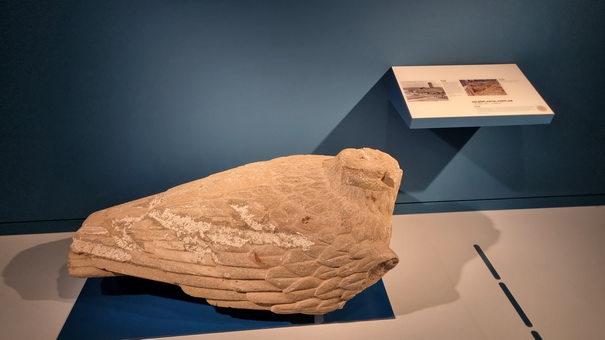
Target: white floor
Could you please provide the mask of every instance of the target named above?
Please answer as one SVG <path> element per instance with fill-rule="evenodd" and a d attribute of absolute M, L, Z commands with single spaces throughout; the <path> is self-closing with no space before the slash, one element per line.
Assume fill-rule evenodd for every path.
<path fill-rule="evenodd" d="M 391 320 L 305 326 L 182 337 L 178 339 L 343 339 L 529 339 L 605 339 L 605 246 L 605 206 L 404 215 L 394 216 L 392 247 L 400 256 L 400 264 L 385 276 L 384 280 L 396 317 Z M 85 281 L 67 276 L 65 264 L 71 233 L 0 236 L 0 266 L 3 280 L 0 286 L 0 339 L 55 339 Z M 526 325 L 500 287 L 500 282 L 506 285 L 533 326 Z M 473 245 L 480 245 L 501 279 L 495 279 Z"/>

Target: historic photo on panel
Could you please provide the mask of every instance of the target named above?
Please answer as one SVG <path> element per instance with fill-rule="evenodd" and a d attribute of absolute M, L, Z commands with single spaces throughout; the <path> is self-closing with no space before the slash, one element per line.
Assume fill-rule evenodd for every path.
<path fill-rule="evenodd" d="M 434 81 L 404 81 L 400 83 L 406 98 L 408 102 L 427 101 L 445 101 L 449 100 L 443 87 L 439 86 L 434 86 L 441 83 Z"/>

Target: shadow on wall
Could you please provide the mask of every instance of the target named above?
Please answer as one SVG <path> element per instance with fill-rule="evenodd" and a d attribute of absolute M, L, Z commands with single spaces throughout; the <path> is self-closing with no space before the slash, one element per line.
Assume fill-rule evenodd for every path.
<path fill-rule="evenodd" d="M 2 273 L 5 284 L 18 292 L 22 299 L 27 300 L 52 300 L 61 301 L 66 299 L 71 301 L 77 297 L 80 289 L 72 289 L 77 285 L 81 284 L 82 279 L 74 278 L 67 273 L 67 268 L 66 264 L 67 256 L 72 238 L 67 238 L 61 240 L 45 243 L 25 250 L 16 255 L 8 264 Z M 65 261 L 61 262 L 57 262 L 57 256 L 64 255 Z M 39 283 L 53 280 L 57 281 L 53 284 L 41 284 Z"/>
<path fill-rule="evenodd" d="M 416 201 L 404 192 L 423 192 L 471 138 L 478 129 L 477 127 L 463 128 L 419 129 L 409 129 L 388 98 L 390 84 L 394 81 L 394 77 L 390 69 L 367 93 L 323 141 L 315 148 L 314 153 L 319 154 L 335 155 L 344 148 L 352 148 L 369 147 L 381 150 L 388 153 L 398 160 L 404 172 L 404 180 L 401 188 L 403 195 L 398 199 L 398 203 L 405 201 Z"/>

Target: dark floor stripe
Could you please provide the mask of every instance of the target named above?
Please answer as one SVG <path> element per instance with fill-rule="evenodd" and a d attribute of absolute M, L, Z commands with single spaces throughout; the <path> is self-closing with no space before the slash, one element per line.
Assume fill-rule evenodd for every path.
<path fill-rule="evenodd" d="M 504 283 L 500 282 L 499 284 L 504 293 L 507 297 L 512 305 L 519 315 L 524 323 L 527 327 L 533 327 L 533 325 L 512 294 L 508 288 Z"/>
<path fill-rule="evenodd" d="M 500 276 L 483 251 L 479 245 L 475 244 L 474 247 L 477 252 L 488 268 L 496 280 L 500 280 L 501 278 Z"/>

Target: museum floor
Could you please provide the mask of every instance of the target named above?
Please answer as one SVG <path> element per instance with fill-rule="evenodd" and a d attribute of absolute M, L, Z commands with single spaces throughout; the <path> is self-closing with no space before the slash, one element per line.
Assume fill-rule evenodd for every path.
<path fill-rule="evenodd" d="M 605 206 L 587 207 L 483 211 L 448 213 L 397 215 L 393 217 L 393 238 L 390 245 L 400 257 L 400 264 L 383 278 L 396 319 L 334 324 L 323 324 L 178 337 L 178 339 L 407 339 L 545 339 L 605 339 Z M 8 236 L 0 236 L 0 264 L 3 280 L 0 289 L 0 339 L 56 339 L 85 281 L 68 277 L 65 262 L 72 232 Z"/>

